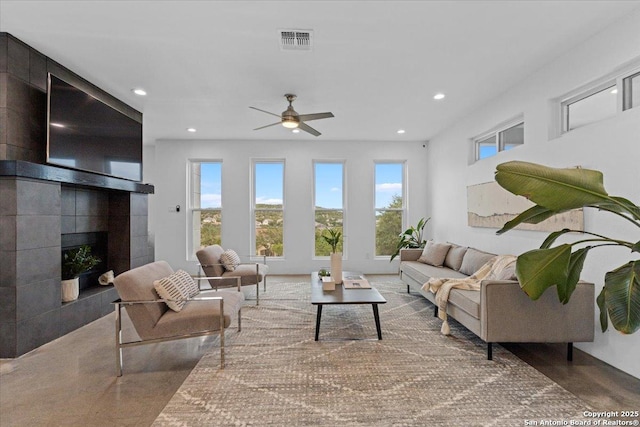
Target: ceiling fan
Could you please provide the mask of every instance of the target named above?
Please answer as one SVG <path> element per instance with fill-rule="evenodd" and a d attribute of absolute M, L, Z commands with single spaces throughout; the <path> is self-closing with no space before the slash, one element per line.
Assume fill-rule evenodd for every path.
<path fill-rule="evenodd" d="M 296 99 L 296 95 L 292 94 L 284 94 L 285 97 L 289 103 L 289 105 L 285 111 L 280 115 L 254 107 L 248 107 L 280 118 L 279 122 L 274 123 L 254 129 L 257 130 L 280 124 L 286 128 L 293 129 L 298 128 L 315 136 L 322 135 L 317 130 L 309 126 L 304 122 L 320 119 L 331 118 L 335 116 L 330 112 L 307 114 L 299 114 L 293 109 L 292 102 Z"/>

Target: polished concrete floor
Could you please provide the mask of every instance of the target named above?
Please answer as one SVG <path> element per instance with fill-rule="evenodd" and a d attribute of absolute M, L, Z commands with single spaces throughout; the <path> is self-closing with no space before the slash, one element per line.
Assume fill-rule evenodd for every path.
<path fill-rule="evenodd" d="M 145 426 L 151 424 L 205 352 L 217 346 L 214 338 L 196 338 L 134 348 L 125 350 L 125 375 L 119 378 L 115 377 L 114 330 L 114 315 L 111 314 L 19 358 L 0 361 L 0 426 Z M 640 381 L 576 349 L 573 362 L 566 362 L 566 345 L 528 344 L 504 346 L 597 410 L 640 410 Z M 270 283 L 308 280 L 308 276 L 270 276 Z M 124 320 L 125 334 L 134 334 L 129 322 Z"/>

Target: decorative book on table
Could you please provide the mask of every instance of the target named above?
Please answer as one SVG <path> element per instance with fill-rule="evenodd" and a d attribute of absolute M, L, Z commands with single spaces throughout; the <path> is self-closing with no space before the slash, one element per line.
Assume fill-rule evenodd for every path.
<path fill-rule="evenodd" d="M 345 289 L 370 289 L 371 285 L 369 284 L 368 280 L 361 276 L 346 276 L 343 280 L 343 284 Z"/>

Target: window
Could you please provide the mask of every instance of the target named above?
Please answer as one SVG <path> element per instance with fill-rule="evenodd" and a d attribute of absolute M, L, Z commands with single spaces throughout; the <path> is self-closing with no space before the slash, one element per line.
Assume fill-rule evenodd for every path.
<path fill-rule="evenodd" d="M 254 225 L 254 240 L 255 254 L 276 257 L 283 256 L 284 252 L 283 236 L 284 216 L 284 161 L 255 161 L 254 166 L 254 176 L 252 206 Z"/>
<path fill-rule="evenodd" d="M 404 191 L 404 163 L 395 162 L 397 163 L 375 163 L 375 206 L 376 226 L 375 235 L 375 256 L 391 256 L 395 251 L 398 235 L 402 232 L 404 221 L 405 202 Z"/>
<path fill-rule="evenodd" d="M 499 152 L 511 149 L 524 144 L 524 122 L 511 123 L 500 127 L 496 130 L 483 135 L 474 140 L 475 146 L 475 159 L 478 160 L 493 156 Z"/>
<path fill-rule="evenodd" d="M 222 207 L 221 188 L 221 176 L 222 162 L 218 161 L 204 162 L 197 162 L 193 161 L 190 166 L 191 183 L 190 202 L 192 232 L 191 247 L 191 256 L 199 249 L 214 244 L 221 244 Z"/>
<path fill-rule="evenodd" d="M 344 191 L 343 187 L 344 179 L 344 167 L 343 163 L 333 162 L 314 162 L 314 177 L 315 181 L 314 190 L 315 234 L 315 243 L 314 254 L 316 257 L 329 256 L 331 252 L 331 248 L 322 237 L 323 232 L 328 228 L 335 228 L 342 232 L 342 240 L 338 246 L 337 250 L 343 253 L 344 233 L 343 229 L 344 215 Z"/>
<path fill-rule="evenodd" d="M 567 100 L 562 103 L 563 117 L 563 131 L 566 132 L 577 128 L 615 115 L 617 111 L 617 91 L 615 82 L 608 82 L 591 89 Z"/>
<path fill-rule="evenodd" d="M 639 106 L 640 106 L 640 72 L 623 79 L 623 109 L 625 110 Z"/>

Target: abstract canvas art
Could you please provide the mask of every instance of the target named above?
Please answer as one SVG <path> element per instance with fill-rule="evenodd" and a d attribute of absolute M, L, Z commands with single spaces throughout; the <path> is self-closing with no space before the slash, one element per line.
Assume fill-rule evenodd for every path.
<path fill-rule="evenodd" d="M 508 221 L 514 218 L 520 213 L 534 205 L 535 204 L 524 197 L 515 195 L 502 188 L 496 181 L 466 187 L 467 189 L 468 225 L 472 227 L 479 227 L 500 229 Z M 556 215 L 538 224 L 520 224 L 516 229 L 543 231 L 555 231 L 567 228 L 580 231 L 584 230 L 583 209 L 578 209 Z"/>

